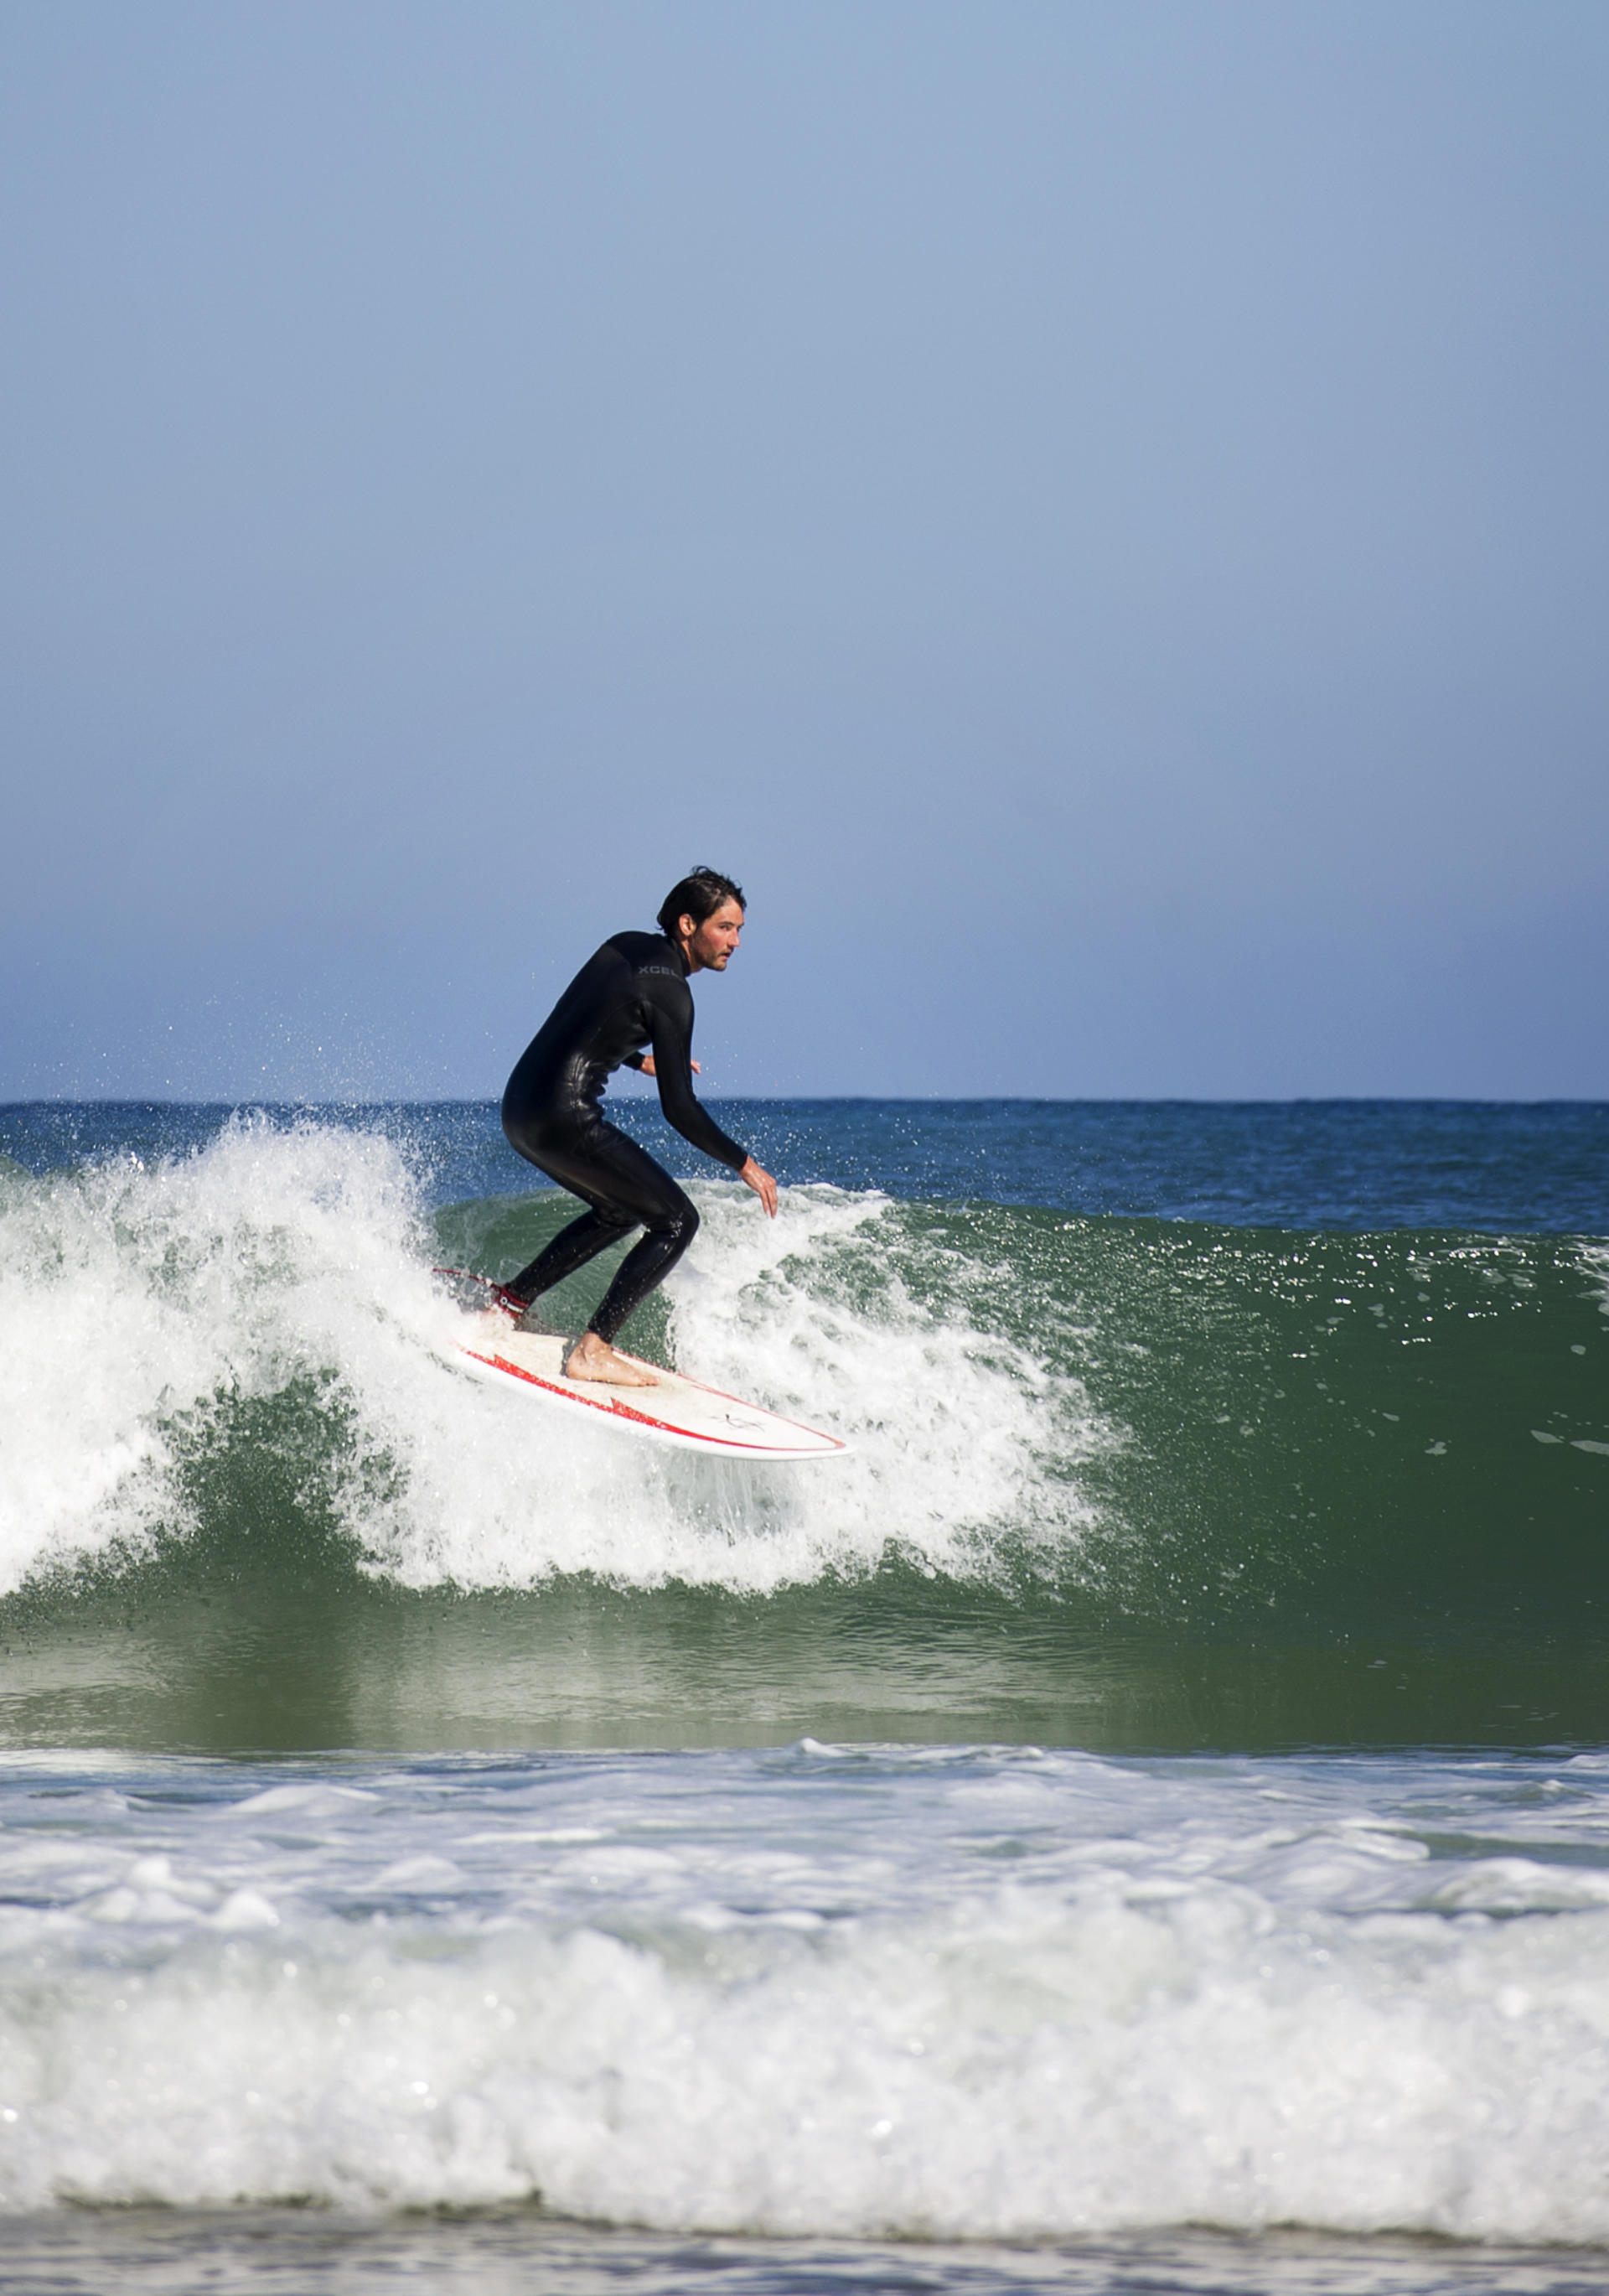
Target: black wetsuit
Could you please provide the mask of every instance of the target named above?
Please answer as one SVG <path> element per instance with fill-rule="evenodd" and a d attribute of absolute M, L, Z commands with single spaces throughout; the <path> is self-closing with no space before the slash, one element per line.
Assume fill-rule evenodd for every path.
<path fill-rule="evenodd" d="M 621 1064 L 641 1067 L 642 1051 L 651 1049 L 661 1107 L 668 1121 L 690 1143 L 734 1171 L 741 1170 L 747 1154 L 714 1123 L 693 1093 L 690 1063 L 693 1005 L 685 959 L 669 939 L 625 931 L 608 939 L 573 980 L 512 1072 L 501 1106 L 504 1133 L 516 1151 L 592 1208 L 561 1233 L 504 1289 L 527 1303 L 639 1226 L 647 1231 L 623 1262 L 589 1328 L 610 1343 L 633 1310 L 674 1267 L 698 1231 L 697 1210 L 669 1173 L 602 1115 L 600 1102 L 608 1075 Z"/>

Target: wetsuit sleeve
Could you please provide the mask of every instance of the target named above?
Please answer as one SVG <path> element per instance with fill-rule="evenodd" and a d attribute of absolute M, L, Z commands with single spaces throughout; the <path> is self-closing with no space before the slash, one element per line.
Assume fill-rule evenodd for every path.
<path fill-rule="evenodd" d="M 641 1052 L 632 1052 L 623 1055 L 622 1065 L 641 1071 L 645 1055 Z"/>
<path fill-rule="evenodd" d="M 747 1160 L 747 1152 L 723 1133 L 700 1104 L 692 1088 L 690 1058 L 693 1011 L 691 996 L 684 981 L 656 979 L 651 1004 L 652 1046 L 660 1105 L 666 1120 L 693 1145 L 737 1173 Z"/>

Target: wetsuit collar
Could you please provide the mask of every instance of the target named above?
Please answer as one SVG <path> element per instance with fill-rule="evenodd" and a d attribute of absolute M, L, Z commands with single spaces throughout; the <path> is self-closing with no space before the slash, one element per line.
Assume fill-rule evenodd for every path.
<path fill-rule="evenodd" d="M 682 977 L 685 980 L 690 977 L 691 968 L 687 959 L 685 952 L 677 939 L 668 934 L 665 938 Z"/>

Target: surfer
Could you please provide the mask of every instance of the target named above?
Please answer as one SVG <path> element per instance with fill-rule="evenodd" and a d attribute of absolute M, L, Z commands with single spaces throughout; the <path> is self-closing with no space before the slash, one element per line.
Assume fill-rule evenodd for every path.
<path fill-rule="evenodd" d="M 630 1386 L 655 1386 L 654 1375 L 616 1353 L 612 1342 L 632 1312 L 673 1268 L 694 1238 L 699 1218 L 689 1197 L 654 1159 L 603 1116 L 599 1102 L 609 1073 L 624 1063 L 655 1078 L 664 1116 L 689 1142 L 740 1177 L 775 1218 L 778 1184 L 704 1110 L 692 1089 L 690 1046 L 694 1012 L 688 978 L 703 969 L 723 972 L 739 945 L 746 904 L 739 886 L 715 871 L 697 867 L 674 887 L 657 914 L 658 935 L 625 931 L 608 939 L 571 983 L 512 1071 L 501 1107 L 504 1134 L 517 1152 L 590 1207 L 502 1290 L 506 1304 L 522 1309 L 635 1227 L 644 1229 L 564 1366 L 568 1378 Z"/>

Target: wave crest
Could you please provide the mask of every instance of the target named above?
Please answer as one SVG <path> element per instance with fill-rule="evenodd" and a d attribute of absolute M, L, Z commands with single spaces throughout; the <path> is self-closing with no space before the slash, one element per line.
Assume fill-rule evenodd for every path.
<path fill-rule="evenodd" d="M 664 1453 L 478 1384 L 453 1362 L 465 1319 L 429 1275 L 432 1247 L 419 1186 L 398 1147 L 376 1134 L 246 1116 L 193 1154 L 148 1165 L 127 1158 L 35 1181 L 9 1177 L 0 1228 L 1 1376 L 21 1404 L 0 1466 L 0 1591 L 54 1569 L 143 1556 L 158 1540 L 205 1534 L 218 1466 L 274 1496 L 257 1509 L 260 1537 L 274 1537 L 274 1511 L 321 1514 L 368 1571 L 408 1586 L 532 1587 L 559 1574 L 590 1573 L 623 1587 L 676 1580 L 751 1594 L 874 1567 L 893 1548 L 931 1572 L 997 1572 L 1002 1554 L 1060 1552 L 1090 1519 L 1067 1466 L 1110 1442 L 1078 1384 L 992 1324 L 967 1267 L 886 1201 L 819 1186 L 785 1192 L 778 1220 L 764 1222 L 745 1191 L 701 1186 L 702 1235 L 667 1292 L 670 1342 L 682 1368 L 855 1439 L 854 1455 L 815 1471 L 717 1464 Z M 289 1474 L 268 1475 L 252 1411 L 278 1398 L 298 1422 Z"/>

